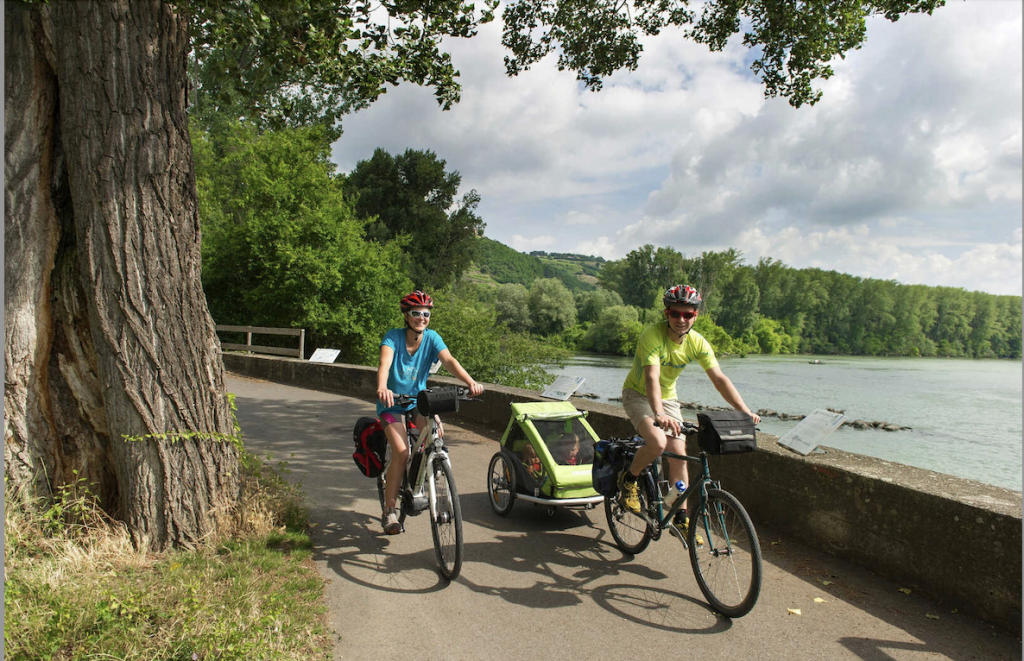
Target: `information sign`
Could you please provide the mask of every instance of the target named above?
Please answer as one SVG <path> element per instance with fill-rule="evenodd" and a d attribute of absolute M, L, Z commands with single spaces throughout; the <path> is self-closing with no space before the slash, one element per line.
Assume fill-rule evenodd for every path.
<path fill-rule="evenodd" d="M 837 429 L 846 419 L 845 415 L 825 410 L 816 409 L 778 440 L 778 444 L 788 448 L 802 455 L 807 455 L 814 451 L 823 439 Z"/>

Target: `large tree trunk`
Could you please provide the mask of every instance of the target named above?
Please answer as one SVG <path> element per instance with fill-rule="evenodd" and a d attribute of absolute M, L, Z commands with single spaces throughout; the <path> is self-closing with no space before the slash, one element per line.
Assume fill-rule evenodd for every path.
<path fill-rule="evenodd" d="M 10 482 L 22 496 L 44 496 L 59 485 L 84 477 L 107 509 L 126 522 L 139 547 L 190 546 L 219 529 L 237 499 L 237 453 L 232 444 L 213 439 L 125 441 L 130 437 L 185 431 L 225 434 L 232 430 L 218 343 L 200 284 L 200 241 L 196 191 L 186 112 L 187 21 L 169 5 L 157 0 L 33 3 L 7 1 L 5 9 L 5 297 L 5 469 Z"/>

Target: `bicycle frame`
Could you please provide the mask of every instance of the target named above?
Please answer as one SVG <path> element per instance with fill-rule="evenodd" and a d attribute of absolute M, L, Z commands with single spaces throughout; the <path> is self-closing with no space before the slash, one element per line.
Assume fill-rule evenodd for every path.
<path fill-rule="evenodd" d="M 449 455 L 435 420 L 435 416 L 428 417 L 426 425 L 418 437 L 411 434 L 410 421 L 410 414 L 405 414 L 406 429 L 410 452 L 409 462 L 405 466 L 403 486 L 407 485 L 415 498 L 417 493 L 421 495 L 426 485 L 429 508 L 432 517 L 437 517 L 435 473 L 431 469 L 437 456 L 441 456 L 443 462 L 451 467 Z M 410 474 L 414 455 L 422 453 L 416 476 Z"/>
<path fill-rule="evenodd" d="M 661 479 L 660 462 L 655 461 L 647 468 L 653 481 L 653 491 L 658 495 L 658 528 L 662 530 L 668 526 L 674 516 L 683 506 L 692 493 L 699 489 L 698 507 L 703 507 L 706 502 L 706 491 L 708 483 L 714 484 L 710 476 L 710 471 L 706 454 L 702 452 L 698 457 L 664 451 L 662 457 L 684 460 L 688 462 L 701 465 L 701 472 L 696 481 L 692 481 L 666 513 L 664 509 L 664 497 L 659 486 Z M 675 488 L 670 483 L 669 488 Z"/>

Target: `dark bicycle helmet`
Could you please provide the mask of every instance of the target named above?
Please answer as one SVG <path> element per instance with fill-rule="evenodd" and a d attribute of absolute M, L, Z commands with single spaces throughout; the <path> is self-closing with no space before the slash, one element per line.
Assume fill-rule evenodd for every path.
<path fill-rule="evenodd" d="M 699 306 L 702 300 L 701 296 L 697 290 L 687 285 L 677 285 L 666 290 L 663 296 L 663 302 L 666 307 L 673 305 L 688 305 Z"/>
<path fill-rule="evenodd" d="M 407 312 L 412 309 L 420 307 L 433 308 L 433 301 L 431 297 L 423 291 L 416 290 L 401 299 L 400 306 L 403 313 Z"/>

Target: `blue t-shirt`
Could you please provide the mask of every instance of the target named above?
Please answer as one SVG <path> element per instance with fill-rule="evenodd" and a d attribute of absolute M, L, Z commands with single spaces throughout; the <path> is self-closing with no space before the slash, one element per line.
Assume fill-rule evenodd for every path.
<path fill-rule="evenodd" d="M 429 329 L 424 331 L 420 346 L 412 356 L 406 349 L 405 328 L 388 330 L 380 345 L 390 347 L 394 353 L 391 367 L 388 374 L 387 387 L 396 394 L 415 396 L 426 387 L 430 368 L 438 359 L 440 353 L 447 348 L 439 333 Z M 386 411 L 398 412 L 411 409 L 416 405 L 387 407 L 378 400 L 377 407 L 377 416 Z"/>

